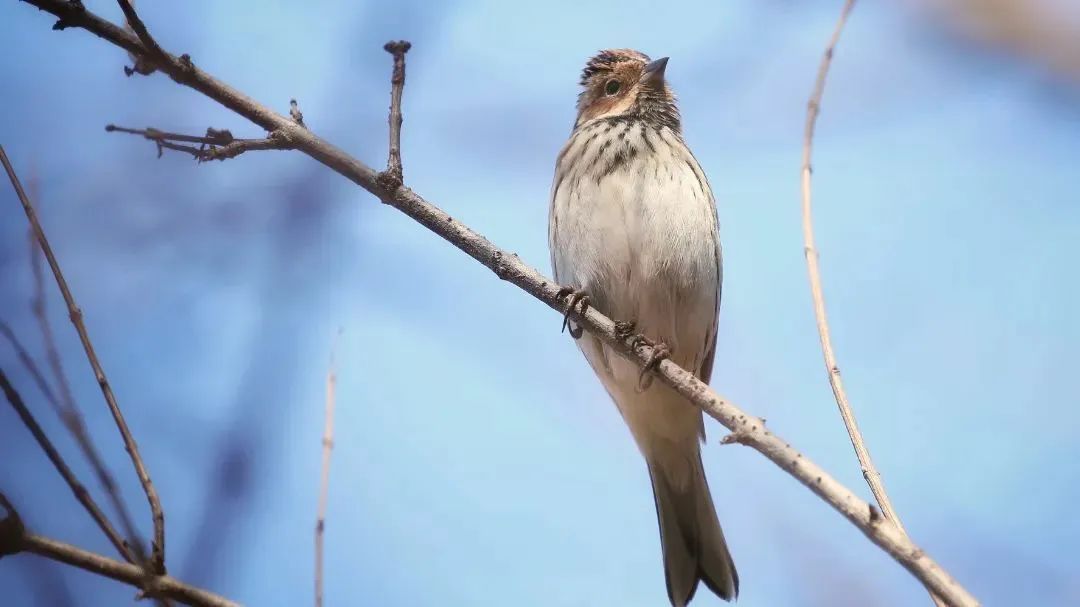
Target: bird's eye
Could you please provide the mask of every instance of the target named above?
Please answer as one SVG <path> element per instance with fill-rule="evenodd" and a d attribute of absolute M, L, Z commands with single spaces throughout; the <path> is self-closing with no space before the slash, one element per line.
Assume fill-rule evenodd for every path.
<path fill-rule="evenodd" d="M 620 89 L 621 85 L 618 80 L 612 79 L 607 82 L 605 86 L 605 92 L 607 96 L 612 96 L 618 93 Z"/>

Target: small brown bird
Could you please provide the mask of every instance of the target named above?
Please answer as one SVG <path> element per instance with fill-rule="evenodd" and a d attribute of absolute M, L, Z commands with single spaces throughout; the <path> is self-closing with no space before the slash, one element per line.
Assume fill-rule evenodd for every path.
<path fill-rule="evenodd" d="M 679 111 L 665 79 L 666 57 L 655 61 L 632 49 L 605 50 L 589 60 L 582 74 L 575 126 L 557 161 L 549 217 L 549 241 L 555 278 L 571 292 L 570 307 L 584 300 L 612 318 L 631 322 L 637 331 L 661 344 L 659 350 L 706 382 L 710 380 L 715 350 L 722 271 L 721 253 L 715 204 L 707 178 L 683 140 Z M 705 438 L 702 412 L 665 384 L 646 385 L 647 375 L 594 337 L 585 334 L 577 343 L 617 406 L 648 465 L 658 517 L 668 597 L 674 607 L 684 607 L 692 598 L 700 581 L 721 598 L 729 600 L 738 595 L 738 576 L 721 530 L 702 465 L 699 443 Z M 571 335 L 581 337 L 580 329 L 570 325 Z"/>

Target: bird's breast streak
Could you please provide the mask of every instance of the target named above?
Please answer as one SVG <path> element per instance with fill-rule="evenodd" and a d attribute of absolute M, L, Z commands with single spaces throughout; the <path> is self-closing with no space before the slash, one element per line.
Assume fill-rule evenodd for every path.
<path fill-rule="evenodd" d="M 680 317 L 653 329 L 665 333 L 678 329 L 674 325 L 688 316 L 708 315 L 701 319 L 707 329 L 715 313 L 716 273 L 715 219 L 711 196 L 691 155 L 675 136 L 624 126 L 625 135 L 619 138 L 620 129 L 595 138 L 588 130 L 578 134 L 568 147 L 563 161 L 575 163 L 571 167 L 559 166 L 564 173 L 556 186 L 553 210 L 557 219 L 552 233 L 557 280 L 588 290 L 597 307 L 615 319 L 634 319 L 647 325 L 656 319 L 642 318 L 644 312 Z M 619 166 L 607 173 L 615 155 L 619 154 Z M 655 335 L 675 339 L 678 335 Z"/>

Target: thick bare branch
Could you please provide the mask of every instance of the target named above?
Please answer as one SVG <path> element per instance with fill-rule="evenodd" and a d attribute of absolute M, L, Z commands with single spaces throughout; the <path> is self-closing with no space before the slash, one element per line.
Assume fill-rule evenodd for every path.
<path fill-rule="evenodd" d="M 77 478 L 24 403 L 20 395 L 9 381 L 5 373 L 0 368 L 0 387 L 7 400 L 71 490 L 75 497 L 84 507 L 121 556 L 130 563 L 135 563 L 135 557 L 128 546 L 113 527 L 106 516 Z"/>
<path fill-rule="evenodd" d="M 14 507 L 4 495 L 0 492 L 0 507 L 6 511 L 6 516 L 0 520 L 0 558 L 21 553 L 33 554 L 82 569 L 91 573 L 119 581 L 141 590 L 143 596 L 161 599 L 171 599 L 197 607 L 240 607 L 237 603 L 202 589 L 187 584 L 169 576 L 149 576 L 139 566 L 114 560 L 53 539 L 29 533 Z"/>
<path fill-rule="evenodd" d="M 182 84 L 199 91 L 270 132 L 279 130 L 297 149 L 369 191 L 385 203 L 396 208 L 492 270 L 499 278 L 515 285 L 561 313 L 566 309 L 567 297 L 559 295 L 560 287 L 509 253 L 496 247 L 481 235 L 457 221 L 404 185 L 390 189 L 381 184 L 376 171 L 329 143 L 194 66 L 190 61 L 183 62 L 170 56 L 170 61 L 161 69 Z M 954 607 L 971 607 L 980 603 L 893 524 L 871 515 L 872 507 L 764 427 L 759 422 L 725 399 L 684 369 L 667 359 L 658 364 L 655 375 L 719 422 L 744 438 L 740 441 L 764 455 L 833 507 L 870 539 Z M 635 337 L 617 331 L 613 321 L 591 307 L 584 312 L 571 310 L 572 320 L 634 363 L 643 366 L 652 358 L 653 348 Z M 142 45 L 134 36 L 86 11 L 72 15 L 63 0 L 21 0 L 63 18 L 67 25 L 80 27 L 124 49 L 143 54 Z"/>
<path fill-rule="evenodd" d="M 16 192 L 65 301 L 71 321 L 75 328 L 108 407 L 113 417 L 147 498 L 153 519 L 154 533 L 151 563 L 154 573 L 164 575 L 164 516 L 160 501 L 138 449 L 137 444 L 129 429 L 91 342 L 80 312 L 35 212 L 2 146 L 0 146 L 0 160 Z"/>

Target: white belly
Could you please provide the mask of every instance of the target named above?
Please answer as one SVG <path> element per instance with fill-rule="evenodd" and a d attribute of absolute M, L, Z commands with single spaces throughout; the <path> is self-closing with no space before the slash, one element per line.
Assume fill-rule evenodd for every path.
<path fill-rule="evenodd" d="M 669 131 L 644 133 L 640 125 L 623 125 L 624 136 L 606 147 L 599 143 L 620 133 L 618 125 L 613 132 L 593 137 L 604 125 L 579 130 L 564 150 L 553 189 L 549 235 L 555 278 L 561 284 L 585 290 L 594 306 L 615 320 L 636 321 L 639 333 L 669 345 L 672 360 L 699 375 L 707 358 L 710 367 L 720 291 L 720 252 L 714 203 L 703 173 L 681 140 Z M 700 413 L 674 395 L 682 414 L 656 417 L 644 410 L 668 389 L 653 387 L 647 399 L 637 394 L 638 367 L 616 356 L 598 341 L 586 336 L 578 344 L 615 400 L 641 444 L 640 426 L 652 426 L 651 432 L 681 439 L 700 430 Z"/>

